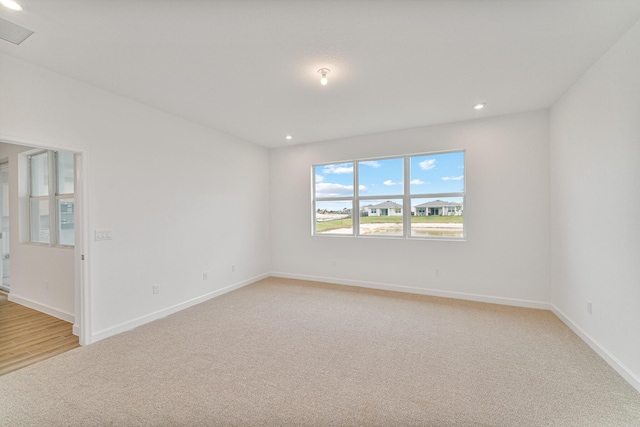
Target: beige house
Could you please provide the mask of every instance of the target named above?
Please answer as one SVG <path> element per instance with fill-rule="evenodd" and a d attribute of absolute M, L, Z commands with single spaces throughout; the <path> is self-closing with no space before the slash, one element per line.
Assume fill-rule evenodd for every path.
<path fill-rule="evenodd" d="M 450 202 L 440 200 L 436 200 L 415 206 L 413 211 L 416 216 L 457 216 L 462 215 L 463 211 L 462 205 L 460 203 Z"/>
<path fill-rule="evenodd" d="M 402 216 L 402 205 L 391 201 L 387 201 L 374 205 L 364 206 L 361 211 L 363 216 Z"/>

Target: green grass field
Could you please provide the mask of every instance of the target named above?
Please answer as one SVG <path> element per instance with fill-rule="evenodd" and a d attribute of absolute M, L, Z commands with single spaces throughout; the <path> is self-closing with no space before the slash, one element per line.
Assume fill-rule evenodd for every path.
<path fill-rule="evenodd" d="M 411 223 L 463 223 L 463 216 L 411 216 Z M 351 228 L 353 222 L 352 218 L 346 218 L 342 219 L 322 222 L 316 222 L 316 232 L 320 233 L 335 229 L 346 228 Z M 360 224 L 385 223 L 402 223 L 404 217 L 398 216 L 384 216 L 380 217 L 373 216 L 369 217 L 360 217 Z"/>

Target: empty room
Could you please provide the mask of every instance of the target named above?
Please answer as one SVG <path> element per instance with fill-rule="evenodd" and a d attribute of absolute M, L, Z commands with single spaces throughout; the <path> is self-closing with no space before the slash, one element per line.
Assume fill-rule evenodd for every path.
<path fill-rule="evenodd" d="M 129 0 L 0 0 L 0 425 L 273 426 L 640 426 L 640 117 L 640 2 L 636 0 L 341 0 Z"/>

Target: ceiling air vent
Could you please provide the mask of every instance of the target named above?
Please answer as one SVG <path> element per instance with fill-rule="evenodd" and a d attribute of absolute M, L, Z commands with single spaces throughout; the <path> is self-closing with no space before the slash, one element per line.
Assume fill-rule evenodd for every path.
<path fill-rule="evenodd" d="M 2 39 L 18 45 L 21 43 L 34 33 L 34 32 L 11 22 L 4 19 L 0 18 L 0 39 Z"/>

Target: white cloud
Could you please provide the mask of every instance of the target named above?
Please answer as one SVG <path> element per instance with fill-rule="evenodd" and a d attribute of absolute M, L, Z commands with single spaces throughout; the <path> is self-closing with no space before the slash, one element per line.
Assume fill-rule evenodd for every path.
<path fill-rule="evenodd" d="M 349 196 L 353 194 L 353 185 L 345 185 L 334 183 L 325 183 L 321 182 L 316 185 L 316 193 L 317 197 L 334 197 Z"/>
<path fill-rule="evenodd" d="M 419 179 L 414 179 L 410 181 L 410 184 L 415 185 L 420 185 L 425 184 L 425 182 Z"/>
<path fill-rule="evenodd" d="M 419 163 L 420 168 L 423 170 L 429 170 L 434 168 L 435 166 L 436 159 L 427 159 L 429 160 L 425 160 Z"/>
<path fill-rule="evenodd" d="M 353 165 L 349 164 L 330 164 L 332 165 L 328 165 L 324 166 L 323 173 L 328 174 L 342 174 L 353 173 Z"/>
<path fill-rule="evenodd" d="M 457 181 L 458 180 L 462 180 L 464 177 L 464 175 L 460 175 L 462 176 L 450 177 L 443 177 L 442 180 L 446 181 L 453 180 Z"/>
<path fill-rule="evenodd" d="M 353 195 L 353 186 L 334 183 L 317 183 L 315 187 L 316 191 L 317 197 L 321 198 L 336 197 L 344 197 Z M 368 191 L 367 187 L 363 185 L 359 185 L 359 192 L 364 192 Z"/>
<path fill-rule="evenodd" d="M 324 176 L 317 174 L 315 176 L 315 182 L 318 183 L 324 181 Z"/>
<path fill-rule="evenodd" d="M 373 168 L 378 168 L 382 166 L 378 161 L 363 161 L 358 164 L 363 165 L 369 166 Z"/>
<path fill-rule="evenodd" d="M 402 182 L 394 182 L 391 180 L 387 180 L 383 182 L 384 185 L 389 186 L 398 185 L 402 185 Z"/>

